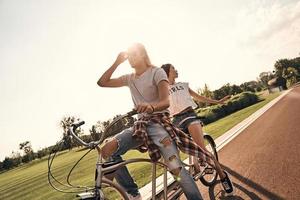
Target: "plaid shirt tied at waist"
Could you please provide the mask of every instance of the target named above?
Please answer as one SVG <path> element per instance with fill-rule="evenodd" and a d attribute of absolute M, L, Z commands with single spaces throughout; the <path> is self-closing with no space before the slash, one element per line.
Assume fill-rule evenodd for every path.
<path fill-rule="evenodd" d="M 136 121 L 133 127 L 133 138 L 137 139 L 138 141 L 142 141 L 143 143 L 138 149 L 143 152 L 148 151 L 150 157 L 153 162 L 157 162 L 161 157 L 161 155 L 158 146 L 154 144 L 154 143 L 147 133 L 147 127 L 150 122 L 157 123 L 164 127 L 167 132 L 171 138 L 177 145 L 180 150 L 185 153 L 199 158 L 203 161 L 207 161 L 207 157 L 211 159 L 211 154 L 196 144 L 191 137 L 173 125 L 170 121 L 169 114 L 167 113 L 152 114 L 154 115 L 145 116 Z"/>

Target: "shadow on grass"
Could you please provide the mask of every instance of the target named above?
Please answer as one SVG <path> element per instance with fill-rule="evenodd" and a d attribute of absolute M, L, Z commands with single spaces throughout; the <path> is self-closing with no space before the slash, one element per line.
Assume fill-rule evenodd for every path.
<path fill-rule="evenodd" d="M 76 150 L 76 152 L 80 152 L 89 150 L 89 148 L 85 147 L 78 147 L 80 148 Z"/>

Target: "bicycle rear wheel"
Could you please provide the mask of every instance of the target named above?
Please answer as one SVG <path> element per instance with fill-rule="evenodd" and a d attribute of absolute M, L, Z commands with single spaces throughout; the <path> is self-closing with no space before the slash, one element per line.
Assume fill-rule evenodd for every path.
<path fill-rule="evenodd" d="M 199 178 L 203 185 L 207 186 L 211 186 L 215 184 L 218 175 L 216 171 L 216 170 L 208 165 L 201 167 L 201 171 L 203 171 L 202 177 L 201 175 L 200 178 Z M 218 161 L 218 156 L 215 143 L 212 137 L 208 135 L 204 135 L 204 142 L 206 146 L 206 148 Z"/>

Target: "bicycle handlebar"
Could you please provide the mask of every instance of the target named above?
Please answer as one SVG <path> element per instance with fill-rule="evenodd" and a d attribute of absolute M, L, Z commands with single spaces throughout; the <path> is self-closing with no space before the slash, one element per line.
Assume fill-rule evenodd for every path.
<path fill-rule="evenodd" d="M 128 116 L 132 116 L 138 113 L 137 112 L 134 108 L 133 110 L 126 113 L 125 115 Z"/>
<path fill-rule="evenodd" d="M 76 129 L 83 125 L 84 124 L 86 123 L 84 121 L 80 121 L 82 122 L 74 123 L 69 127 L 68 132 L 68 133 L 72 135 L 72 137 L 74 137 L 78 142 L 87 147 L 89 147 L 89 144 L 85 142 L 75 134 Z"/>
<path fill-rule="evenodd" d="M 76 129 L 81 126 L 85 124 L 85 121 L 80 121 L 82 122 L 74 123 L 72 125 L 75 130 Z"/>
<path fill-rule="evenodd" d="M 94 149 L 97 145 L 101 143 L 104 140 L 100 139 L 99 141 L 94 141 L 87 143 L 85 142 L 79 137 L 75 134 L 76 129 L 85 124 L 85 122 L 83 121 L 81 121 L 77 123 L 74 123 L 69 127 L 68 132 L 70 134 L 81 144 L 86 147 L 91 148 L 89 149 Z M 126 114 L 122 115 L 114 121 L 110 123 L 113 124 L 120 120 L 121 119 L 125 117 L 129 117 L 134 115 L 138 113 L 137 112 L 138 111 L 134 110 L 127 112 Z"/>

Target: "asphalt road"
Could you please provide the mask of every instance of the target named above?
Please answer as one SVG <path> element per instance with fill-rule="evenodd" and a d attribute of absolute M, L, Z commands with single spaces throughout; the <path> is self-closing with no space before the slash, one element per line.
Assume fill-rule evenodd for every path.
<path fill-rule="evenodd" d="M 213 187 L 209 188 L 205 187 L 199 182 L 199 187 L 204 199 L 225 199 L 231 200 L 252 199 L 257 200 L 261 199 L 280 200 L 286 199 L 291 200 L 300 200 L 300 86 L 291 91 L 271 108 L 249 126 L 233 140 L 219 151 L 219 156 L 220 162 L 223 166 L 230 174 L 235 187 L 235 195 L 231 197 L 225 197 L 223 190 L 219 182 Z"/>

